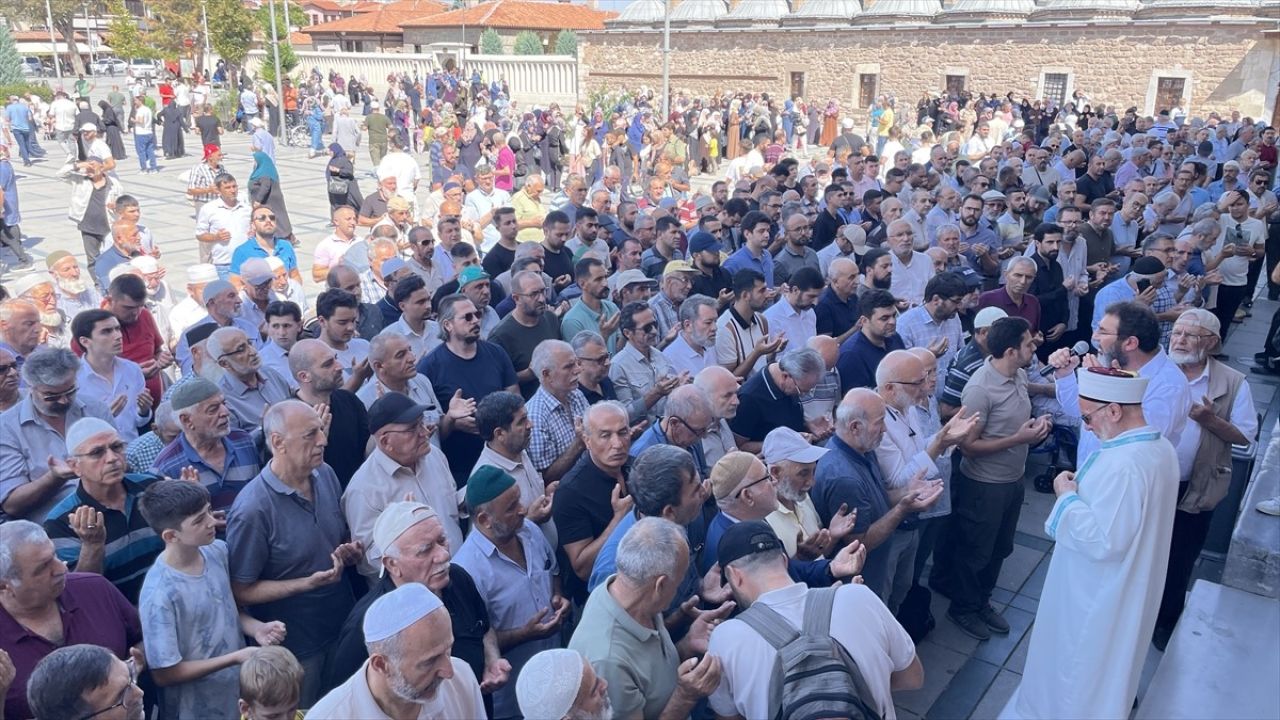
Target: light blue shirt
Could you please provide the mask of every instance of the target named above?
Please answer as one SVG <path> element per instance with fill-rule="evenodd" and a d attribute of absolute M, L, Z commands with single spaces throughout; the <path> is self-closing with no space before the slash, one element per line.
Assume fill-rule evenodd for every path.
<path fill-rule="evenodd" d="M 773 257 L 766 251 L 762 252 L 760 258 L 754 257 L 745 245 L 733 253 L 723 264 L 723 269 L 731 275 L 743 269 L 751 269 L 762 273 L 765 278 L 766 286 L 770 288 L 774 287 Z"/>

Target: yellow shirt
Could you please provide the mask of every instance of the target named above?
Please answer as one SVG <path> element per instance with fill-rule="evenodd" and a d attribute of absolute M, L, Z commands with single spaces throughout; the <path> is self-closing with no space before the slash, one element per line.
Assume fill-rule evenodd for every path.
<path fill-rule="evenodd" d="M 878 135 L 886 137 L 889 133 L 889 129 L 893 126 L 895 119 L 894 109 L 886 107 L 879 116 L 878 125 Z"/>
<path fill-rule="evenodd" d="M 797 534 L 803 532 L 805 537 L 810 537 L 822 528 L 821 522 L 812 501 L 809 497 L 805 498 L 796 504 L 796 510 L 792 511 L 780 502 L 776 510 L 766 517 L 766 521 L 784 544 L 788 556 L 792 557 L 796 554 Z"/>
<path fill-rule="evenodd" d="M 547 213 L 545 207 L 538 201 L 530 197 L 528 193 L 521 190 L 513 193 L 510 203 L 515 212 L 517 222 L 522 222 L 528 219 L 537 219 L 540 223 Z M 517 235 L 517 241 L 541 241 L 543 236 L 541 226 L 522 229 Z"/>

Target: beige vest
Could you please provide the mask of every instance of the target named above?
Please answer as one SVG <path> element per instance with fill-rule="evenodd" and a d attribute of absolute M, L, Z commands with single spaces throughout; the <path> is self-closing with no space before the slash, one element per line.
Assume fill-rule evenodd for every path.
<path fill-rule="evenodd" d="M 1187 513 L 1211 512 L 1226 495 L 1231 481 L 1232 467 L 1231 445 L 1203 427 L 1188 488 L 1178 504 L 1178 509 Z M 1208 386 L 1207 395 L 1212 403 L 1214 415 L 1229 422 L 1234 401 L 1244 380 L 1243 374 L 1212 358 L 1208 358 Z"/>

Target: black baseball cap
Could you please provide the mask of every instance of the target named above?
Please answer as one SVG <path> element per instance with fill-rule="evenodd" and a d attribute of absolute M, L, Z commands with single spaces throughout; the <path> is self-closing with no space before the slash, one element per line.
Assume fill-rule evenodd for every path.
<path fill-rule="evenodd" d="M 721 571 L 727 583 L 727 567 L 736 560 L 759 553 L 773 551 L 781 551 L 785 553 L 785 547 L 769 524 L 763 521 L 746 521 L 733 524 L 722 536 L 717 547 L 717 558 Z"/>
<path fill-rule="evenodd" d="M 429 409 L 426 405 L 418 404 L 404 394 L 394 392 L 390 392 L 375 401 L 369 409 L 368 415 L 371 434 L 390 424 L 414 423 L 421 420 L 425 411 Z"/>

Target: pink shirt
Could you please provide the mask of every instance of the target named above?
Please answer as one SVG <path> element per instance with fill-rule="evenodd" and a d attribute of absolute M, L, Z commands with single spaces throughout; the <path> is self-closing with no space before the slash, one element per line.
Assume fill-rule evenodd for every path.
<path fill-rule="evenodd" d="M 495 173 L 495 187 L 502 190 L 513 191 L 513 186 L 515 163 L 515 156 L 512 150 L 508 147 L 504 146 L 499 151 L 497 157 L 497 169 L 510 171 L 505 175 L 501 172 Z"/>

